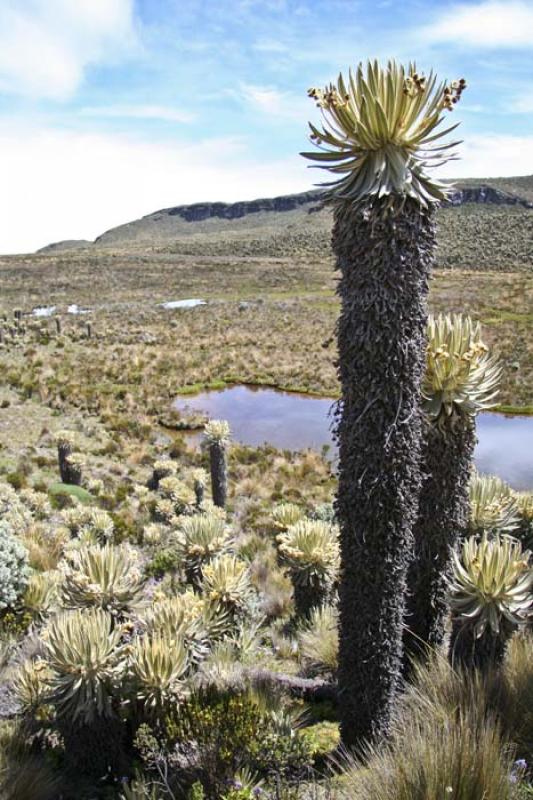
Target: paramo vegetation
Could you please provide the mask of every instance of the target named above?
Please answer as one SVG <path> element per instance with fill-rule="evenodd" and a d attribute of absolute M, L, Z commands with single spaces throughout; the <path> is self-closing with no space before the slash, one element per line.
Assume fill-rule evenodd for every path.
<path fill-rule="evenodd" d="M 309 92 L 324 114 L 323 127 L 310 126 L 314 150 L 306 155 L 333 173 L 327 189 L 334 216 L 333 245 L 339 278 L 340 319 L 336 328 L 340 398 L 334 421 L 340 456 L 337 469 L 321 454 L 239 446 L 225 420 L 182 420 L 167 408 L 177 384 L 210 382 L 209 339 L 238 336 L 224 327 L 224 310 L 207 319 L 215 326 L 202 334 L 200 316 L 182 323 L 195 347 L 182 340 L 183 374 L 178 376 L 169 351 L 157 352 L 158 339 L 142 341 L 142 319 L 136 326 L 134 359 L 100 348 L 97 332 L 85 322 L 66 335 L 60 323 L 24 322 L 18 310 L 2 341 L 1 412 L 11 427 L 0 430 L 0 792 L 1 800 L 392 800 L 525 800 L 533 795 L 533 496 L 472 469 L 477 414 L 496 405 L 506 372 L 478 321 L 454 308 L 428 313 L 427 296 L 435 246 L 435 208 L 448 189 L 433 180 L 428 166 L 449 156 L 442 121 L 467 87 L 464 79 L 448 84 L 391 62 L 386 68 L 372 62 L 323 90 Z M 264 365 L 275 363 L 280 334 L 295 324 L 285 306 L 275 320 L 272 359 L 238 363 L 260 382 Z M 332 354 L 310 348 L 295 369 L 311 372 Z M 199 448 L 187 445 L 179 430 L 187 424 L 198 427 Z M 241 345 L 250 348 L 249 307 L 242 307 Z M 274 367 L 282 382 L 291 380 L 290 353 Z M 131 331 L 126 325 L 120 347 L 127 348 Z M 235 368 L 230 349 L 218 355 Z"/>

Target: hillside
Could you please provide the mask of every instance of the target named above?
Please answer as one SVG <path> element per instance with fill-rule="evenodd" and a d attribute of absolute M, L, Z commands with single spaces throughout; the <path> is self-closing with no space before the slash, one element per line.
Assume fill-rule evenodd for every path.
<path fill-rule="evenodd" d="M 159 210 L 139 219 L 104 232 L 94 242 L 68 241 L 52 244 L 39 251 L 38 255 L 62 257 L 67 254 L 80 258 L 97 259 L 102 265 L 111 253 L 149 258 L 169 256 L 196 256 L 254 258 L 330 258 L 331 210 L 321 204 L 322 191 L 314 190 L 303 193 L 229 204 L 209 202 L 178 206 Z M 438 267 L 505 271 L 530 270 L 533 259 L 533 177 L 465 181 L 455 189 L 451 202 L 438 211 L 439 225 L 437 263 Z"/>

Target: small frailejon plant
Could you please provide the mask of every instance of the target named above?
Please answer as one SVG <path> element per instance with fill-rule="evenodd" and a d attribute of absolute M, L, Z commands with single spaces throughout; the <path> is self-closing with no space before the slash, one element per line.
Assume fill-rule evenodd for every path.
<path fill-rule="evenodd" d="M 44 492 L 36 491 L 32 489 L 23 489 L 20 493 L 20 499 L 31 512 L 33 516 L 36 520 L 43 520 L 48 518 L 51 514 L 52 510 L 48 495 Z"/>
<path fill-rule="evenodd" d="M 149 608 L 143 616 L 142 623 L 149 633 L 155 632 L 170 636 L 176 636 L 183 639 L 190 662 L 195 664 L 200 662 L 209 651 L 211 644 L 219 638 L 226 630 L 228 621 L 223 615 L 212 610 L 204 598 L 188 590 L 187 592 L 160 599 Z"/>
<path fill-rule="evenodd" d="M 480 412 L 495 407 L 502 369 L 497 360 L 489 354 L 488 348 L 481 339 L 481 325 L 463 314 L 429 316 L 428 323 L 428 344 L 426 369 L 422 387 L 423 408 L 428 417 L 442 426 L 450 419 L 459 421 L 466 416 L 473 418 Z"/>
<path fill-rule="evenodd" d="M 65 477 L 69 480 L 63 481 L 71 486 L 75 486 L 80 487 L 82 482 L 83 470 L 86 463 L 85 457 L 79 453 L 72 453 L 65 457 Z"/>
<path fill-rule="evenodd" d="M 31 571 L 28 564 L 28 551 L 13 533 L 10 525 L 4 521 L 0 521 L 0 611 L 13 608 L 17 605 L 27 586 Z"/>
<path fill-rule="evenodd" d="M 222 555 L 212 561 L 204 567 L 201 588 L 202 594 L 210 605 L 216 610 L 228 614 L 232 619 L 245 613 L 248 604 L 253 594 L 253 589 L 247 563 L 231 555 Z"/>
<path fill-rule="evenodd" d="M 62 483 L 70 485 L 74 485 L 72 478 L 71 470 L 69 464 L 69 458 L 74 452 L 77 442 L 77 437 L 74 432 L 66 430 L 59 430 L 56 435 L 56 440 L 58 452 L 59 471 Z"/>
<path fill-rule="evenodd" d="M 164 499 L 172 503 L 174 512 L 177 515 L 184 513 L 187 509 L 192 507 L 195 503 L 196 495 L 184 482 L 174 476 L 163 477 L 159 482 L 158 490 Z"/>
<path fill-rule="evenodd" d="M 292 503 L 281 503 L 272 510 L 272 521 L 274 529 L 278 532 L 281 531 L 285 531 L 291 526 L 297 523 L 305 516 L 304 511 L 300 506 Z"/>
<path fill-rule="evenodd" d="M 201 580 L 203 568 L 214 558 L 228 551 L 232 544 L 232 532 L 223 518 L 217 514 L 206 512 L 183 518 L 180 522 L 179 529 L 178 549 L 185 571 L 187 581 L 193 585 L 198 586 Z"/>
<path fill-rule="evenodd" d="M 78 505 L 72 508 L 64 509 L 61 513 L 61 518 L 64 524 L 72 536 L 81 539 L 87 543 L 93 542 L 94 543 L 104 544 L 113 540 L 114 528 L 114 523 L 109 513 L 101 509 Z"/>
<path fill-rule="evenodd" d="M 471 534 L 502 532 L 514 532 L 518 525 L 518 511 L 517 500 L 509 485 L 497 476 L 489 475 L 481 475 L 474 471 L 471 477 L 469 488 L 469 494 L 470 510 L 468 527 Z"/>
<path fill-rule="evenodd" d="M 109 613 L 97 607 L 63 612 L 51 620 L 42 635 L 44 661 L 51 674 L 46 679 L 45 703 L 52 705 L 55 710 L 57 727 L 64 741 L 64 772 L 76 780 L 84 774 L 96 781 L 113 772 L 120 774 L 125 767 L 124 746 L 128 730 L 119 716 L 120 702 L 124 699 L 124 648 L 121 641 L 123 630 Z"/>
<path fill-rule="evenodd" d="M 529 548 L 533 548 L 533 492 L 515 492 L 514 495 L 516 501 L 518 521 L 517 527 L 513 531 L 513 535 L 520 539 L 524 546 Z"/>
<path fill-rule="evenodd" d="M 13 692 L 20 706 L 20 710 L 23 715 L 35 715 L 41 707 L 47 704 L 49 689 L 49 682 L 52 676 L 52 672 L 46 661 L 41 658 L 23 661 L 18 668 L 12 681 Z"/>
<path fill-rule="evenodd" d="M 523 551 L 520 543 L 508 535 L 496 534 L 491 537 L 484 533 L 481 538 L 471 537 L 464 542 L 460 550 L 453 553 L 453 572 L 449 582 L 449 595 L 453 618 L 453 625 L 450 649 L 452 663 L 476 667 L 485 670 L 491 665 L 502 663 L 507 643 L 512 633 L 527 620 L 533 606 L 533 572 L 528 551 Z"/>
<path fill-rule="evenodd" d="M 169 459 L 162 460 L 159 460 L 154 463 L 152 476 L 149 482 L 149 489 L 157 490 L 159 486 L 159 482 L 164 478 L 176 475 L 177 469 L 177 463 Z"/>
<path fill-rule="evenodd" d="M 57 592 L 58 576 L 52 572 L 44 573 L 33 573 L 30 577 L 23 597 L 22 604 L 25 610 L 29 612 L 34 620 L 41 622 L 51 610 L 57 599 Z"/>
<path fill-rule="evenodd" d="M 97 608 L 62 612 L 50 622 L 43 637 L 46 664 L 52 672 L 49 683 L 48 701 L 52 703 L 60 717 L 73 724 L 90 724 L 99 718 L 113 716 L 113 688 L 120 656 L 121 629 L 114 626 L 113 617 L 107 612 Z"/>
<path fill-rule="evenodd" d="M 207 472 L 202 468 L 193 469 L 192 475 L 194 490 L 196 497 L 196 504 L 198 508 L 202 508 L 204 501 L 205 490 L 207 483 Z"/>
<path fill-rule="evenodd" d="M 69 552 L 62 566 L 63 582 L 61 589 L 64 605 L 69 608 L 85 608 L 96 607 L 107 611 L 116 616 L 122 616 L 141 604 L 144 584 L 137 557 L 134 550 L 125 545 L 109 545 L 102 546 L 82 546 L 78 549 Z"/>
<path fill-rule="evenodd" d="M 278 535 L 277 539 L 281 564 L 288 569 L 293 585 L 295 606 L 297 614 L 303 616 L 309 615 L 312 609 L 328 602 L 338 577 L 339 563 L 339 553 L 338 530 L 336 526 L 316 520 L 302 520 L 288 528 L 286 532 Z"/>
<path fill-rule="evenodd" d="M 189 660 L 183 638 L 175 633 L 157 632 L 151 634 L 137 637 L 129 648 L 127 669 L 136 699 L 148 713 L 160 713 L 170 705 L 178 703 L 185 696 L 185 686 L 184 679 L 189 667 Z"/>
<path fill-rule="evenodd" d="M 423 432 L 422 462 L 424 478 L 420 495 L 417 520 L 413 530 L 415 542 L 414 558 L 409 568 L 404 640 L 404 674 L 409 675 L 413 658 L 424 657 L 443 642 L 448 609 L 446 591 L 446 575 L 450 567 L 451 548 L 467 534 L 469 511 L 468 487 L 476 439 L 476 415 L 494 405 L 502 370 L 481 339 L 481 326 L 466 315 L 441 315 L 429 317 L 426 368 L 422 384 Z"/>
<path fill-rule="evenodd" d="M 91 509 L 84 527 L 84 531 L 93 536 L 97 543 L 102 545 L 113 542 L 114 530 L 114 523 L 112 518 L 109 513 L 104 510 L 98 509 Z"/>

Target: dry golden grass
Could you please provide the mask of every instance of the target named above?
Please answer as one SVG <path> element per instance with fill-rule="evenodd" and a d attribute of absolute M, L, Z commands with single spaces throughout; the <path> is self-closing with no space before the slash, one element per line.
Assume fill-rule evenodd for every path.
<path fill-rule="evenodd" d="M 167 311 L 157 308 L 153 294 L 148 294 L 142 302 L 133 299 L 97 309 L 91 314 L 92 340 L 85 337 L 86 318 L 62 316 L 63 336 L 56 336 L 54 320 L 43 320 L 40 324 L 49 334 L 28 333 L 25 342 L 4 345 L 0 358 L 5 382 L 55 408 L 75 407 L 110 415 L 147 415 L 152 418 L 166 411 L 174 394 L 228 382 L 244 382 L 274 385 L 282 388 L 335 396 L 338 391 L 335 365 L 336 352 L 334 330 L 339 306 L 332 289 L 333 275 L 329 268 L 321 273 L 320 286 L 330 284 L 330 289 L 287 289 L 283 295 L 266 291 L 243 300 L 226 297 L 194 309 Z M 529 335 L 533 318 L 527 302 L 533 288 L 533 280 L 524 273 L 473 273 L 436 271 L 429 302 L 433 311 L 463 311 L 483 321 L 485 339 L 503 360 L 504 376 L 500 402 L 509 406 L 526 406 L 530 401 L 533 378 L 533 345 Z M 202 296 L 201 287 L 195 284 L 188 286 L 189 296 Z M 169 292 L 165 297 L 183 296 L 183 291 Z"/>

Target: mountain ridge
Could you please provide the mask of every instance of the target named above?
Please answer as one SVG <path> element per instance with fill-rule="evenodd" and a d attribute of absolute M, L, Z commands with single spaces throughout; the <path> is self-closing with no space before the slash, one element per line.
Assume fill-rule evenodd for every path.
<path fill-rule="evenodd" d="M 69 240 L 52 243 L 38 250 L 37 253 L 49 253 L 55 251 L 92 248 L 125 242 L 158 241 L 166 241 L 174 236 L 195 232 L 197 224 L 219 220 L 226 222 L 241 220 L 257 215 L 286 214 L 292 212 L 305 211 L 307 215 L 324 209 L 321 202 L 324 192 L 320 189 L 313 189 L 305 192 L 231 203 L 219 202 L 201 202 L 181 205 L 160 209 L 138 219 L 112 228 L 99 235 L 93 242 L 88 240 Z M 513 182 L 526 179 L 488 179 L 458 183 L 445 207 L 456 207 L 468 204 L 507 205 L 533 209 L 533 201 L 507 189 L 513 186 Z M 507 188 L 501 188 L 494 183 L 502 184 Z"/>

